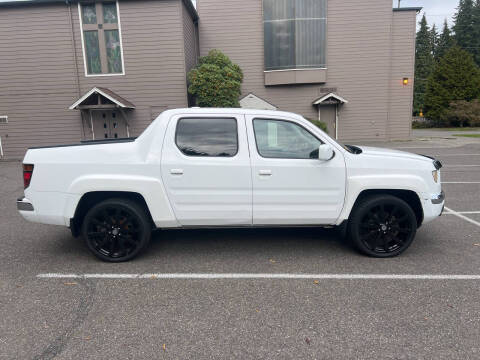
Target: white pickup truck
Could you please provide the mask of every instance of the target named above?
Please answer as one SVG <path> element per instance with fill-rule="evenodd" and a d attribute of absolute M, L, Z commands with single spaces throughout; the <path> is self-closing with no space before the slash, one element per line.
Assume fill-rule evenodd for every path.
<path fill-rule="evenodd" d="M 399 151 L 376 148 L 341 145 L 301 116 L 287 112 L 234 109 L 208 109 L 191 108 L 164 111 L 138 138 L 85 142 L 78 144 L 28 149 L 24 161 L 24 197 L 17 200 L 17 208 L 22 216 L 29 221 L 70 227 L 74 236 L 83 235 L 89 249 L 102 260 L 116 262 L 132 259 L 148 245 L 152 230 L 168 228 L 294 226 L 340 227 L 345 230 L 354 246 L 364 254 L 377 257 L 393 257 L 405 251 L 412 242 L 419 226 L 441 215 L 444 205 L 444 194 L 441 188 L 440 175 L 441 162 L 428 157 Z"/>

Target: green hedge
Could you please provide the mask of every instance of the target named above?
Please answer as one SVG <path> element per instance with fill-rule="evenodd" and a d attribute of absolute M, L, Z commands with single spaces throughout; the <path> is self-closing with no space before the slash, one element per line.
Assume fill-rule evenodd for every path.
<path fill-rule="evenodd" d="M 327 125 L 326 123 L 321 121 L 308 118 L 306 118 L 306 119 L 319 128 L 323 131 L 328 134 L 328 130 Z"/>

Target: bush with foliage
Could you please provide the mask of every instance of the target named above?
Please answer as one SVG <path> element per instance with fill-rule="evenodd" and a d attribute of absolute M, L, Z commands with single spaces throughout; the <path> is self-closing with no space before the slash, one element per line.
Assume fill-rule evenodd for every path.
<path fill-rule="evenodd" d="M 447 110 L 452 102 L 461 100 L 470 101 L 480 96 L 480 70 L 475 63 L 471 54 L 457 46 L 454 46 L 447 51 L 445 55 L 439 62 L 435 64 L 434 69 L 428 80 L 425 98 L 425 115 L 434 121 L 435 125 L 440 126 L 445 126 L 445 118 Z"/>
<path fill-rule="evenodd" d="M 312 119 L 310 118 L 306 118 L 306 119 L 319 128 L 323 131 L 328 134 L 328 128 L 326 123 L 321 121 Z"/>
<path fill-rule="evenodd" d="M 233 63 L 225 54 L 218 50 L 214 49 L 209 52 L 207 56 L 201 57 L 197 66 L 188 73 L 189 88 L 188 89 L 189 93 L 195 97 L 197 105 L 203 107 L 239 107 L 239 99 L 241 92 L 241 84 L 243 80 L 243 75 L 242 71 L 238 65 Z"/>
<path fill-rule="evenodd" d="M 452 102 L 449 107 L 444 116 L 445 122 L 448 126 L 455 127 L 459 127 L 480 126 L 480 99 L 476 99 L 468 102 L 463 100 Z"/>
<path fill-rule="evenodd" d="M 429 121 L 418 121 L 414 120 L 412 123 L 412 129 L 421 129 L 430 128 L 434 127 L 433 123 L 432 123 Z"/>

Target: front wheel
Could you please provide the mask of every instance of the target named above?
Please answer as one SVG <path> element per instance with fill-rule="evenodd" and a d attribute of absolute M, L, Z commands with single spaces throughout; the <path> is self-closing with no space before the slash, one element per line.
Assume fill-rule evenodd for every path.
<path fill-rule="evenodd" d="M 396 197 L 388 195 L 375 195 L 364 199 L 353 209 L 349 224 L 349 236 L 354 246 L 361 252 L 369 256 L 385 258 L 397 256 L 407 249 L 412 243 L 416 233 L 417 227 L 417 222 L 415 214 L 409 205 L 404 201 Z"/>
<path fill-rule="evenodd" d="M 108 199 L 99 203 L 89 210 L 84 219 L 82 227 L 82 233 L 88 247 L 93 254 L 104 261 L 113 262 L 120 262 L 130 260 L 140 253 L 149 243 L 151 232 L 151 225 L 146 210 L 135 202 L 125 199 Z"/>

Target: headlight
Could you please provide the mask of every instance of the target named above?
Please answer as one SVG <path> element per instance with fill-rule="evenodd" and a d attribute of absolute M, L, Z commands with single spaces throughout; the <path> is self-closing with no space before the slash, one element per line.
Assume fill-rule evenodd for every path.
<path fill-rule="evenodd" d="M 435 182 L 436 183 L 438 183 L 439 175 L 439 171 L 437 170 L 433 171 L 432 170 L 432 175 Z"/>

